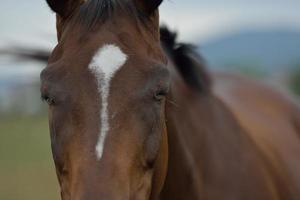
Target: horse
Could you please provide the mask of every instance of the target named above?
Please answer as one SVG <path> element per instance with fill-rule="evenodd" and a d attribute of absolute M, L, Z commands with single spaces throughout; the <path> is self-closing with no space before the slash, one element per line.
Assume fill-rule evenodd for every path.
<path fill-rule="evenodd" d="M 163 0 L 86 0 L 47 0 L 50 7 L 57 15 L 57 28 L 58 44 L 49 57 L 48 66 L 41 72 L 41 96 L 49 105 L 49 123 L 52 151 L 63 200 L 92 200 L 97 199 L 114 200 L 118 199 L 159 200 L 241 200 L 297 200 L 300 195 L 299 156 L 300 151 L 299 128 L 299 109 L 296 103 L 285 95 L 262 83 L 238 76 L 221 73 L 217 74 L 209 72 L 203 58 L 197 54 L 193 46 L 176 42 L 176 33 L 171 32 L 166 28 L 159 29 L 159 21 L 158 9 Z M 25 53 L 20 55 L 34 59 L 43 60 L 40 56 Z"/>

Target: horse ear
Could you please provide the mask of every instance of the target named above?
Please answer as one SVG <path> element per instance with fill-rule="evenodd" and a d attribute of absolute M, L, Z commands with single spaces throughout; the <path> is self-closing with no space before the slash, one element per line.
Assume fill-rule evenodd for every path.
<path fill-rule="evenodd" d="M 139 8 L 141 8 L 141 10 L 144 10 L 142 11 L 149 15 L 153 14 L 158 8 L 163 1 L 164 0 L 135 0 L 136 3 Z"/>
<path fill-rule="evenodd" d="M 84 0 L 46 0 L 50 8 L 61 17 L 67 17 L 72 14 L 74 10 L 78 8 L 83 1 Z"/>

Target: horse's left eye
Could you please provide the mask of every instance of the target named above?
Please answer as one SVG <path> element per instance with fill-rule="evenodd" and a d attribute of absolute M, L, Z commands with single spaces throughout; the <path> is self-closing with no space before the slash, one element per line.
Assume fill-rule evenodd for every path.
<path fill-rule="evenodd" d="M 48 105 L 54 105 L 55 103 L 54 99 L 47 95 L 42 95 L 41 98 L 43 101 L 47 102 Z"/>

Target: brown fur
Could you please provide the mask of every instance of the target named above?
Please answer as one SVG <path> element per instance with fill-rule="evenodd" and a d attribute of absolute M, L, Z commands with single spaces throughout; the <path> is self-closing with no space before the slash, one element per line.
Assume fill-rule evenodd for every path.
<path fill-rule="evenodd" d="M 272 118 L 265 117 L 256 103 L 249 111 L 242 113 L 243 109 L 256 102 L 256 100 L 238 99 L 244 95 L 251 96 L 251 90 L 244 90 L 248 87 L 252 87 L 254 93 L 260 89 L 254 84 L 244 85 L 238 82 L 232 85 L 239 85 L 243 93 L 238 97 L 226 91 L 224 95 L 213 92 L 207 94 L 195 93 L 191 87 L 184 81 L 175 69 L 172 77 L 175 78 L 167 106 L 167 124 L 169 136 L 169 165 L 168 173 L 161 199 L 205 199 L 209 200 L 220 199 L 224 200 L 243 199 L 271 200 L 276 199 L 298 199 L 299 193 L 299 175 L 298 170 L 300 165 L 297 158 L 300 146 L 296 137 L 297 129 L 292 132 L 288 129 L 294 123 L 289 116 L 281 117 L 286 125 L 285 139 L 281 138 L 280 144 L 264 150 L 260 148 L 260 134 L 265 134 L 247 118 L 253 112 L 260 122 L 262 117 L 265 123 L 271 122 Z M 223 92 L 224 83 L 221 78 L 217 77 L 214 82 L 214 89 L 219 86 Z M 273 141 L 272 133 L 277 134 L 271 131 L 269 136 L 264 138 L 268 145 Z M 268 93 L 265 100 L 269 102 L 274 101 Z M 274 120 L 273 128 L 279 129 L 280 125 Z M 292 111 L 284 109 L 278 112 L 288 114 Z M 291 106 L 291 102 L 285 99 L 282 103 Z M 242 124 L 236 117 L 247 119 Z M 279 109 L 277 105 L 273 103 L 273 109 Z M 275 102 L 283 97 L 279 95 Z M 236 106 L 240 102 L 244 107 Z M 227 79 L 232 82 L 232 77 Z M 278 151 L 283 153 L 278 156 Z M 239 117 L 239 113 L 244 114 Z"/>

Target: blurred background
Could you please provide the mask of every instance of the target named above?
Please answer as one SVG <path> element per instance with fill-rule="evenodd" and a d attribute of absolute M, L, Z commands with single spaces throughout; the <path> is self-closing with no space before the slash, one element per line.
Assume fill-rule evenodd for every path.
<path fill-rule="evenodd" d="M 174 0 L 166 0 L 161 8 L 161 22 L 179 32 L 179 38 L 181 42 L 188 42 L 197 45 L 199 52 L 206 60 L 210 70 L 220 70 L 241 73 L 256 79 L 263 79 L 281 87 L 285 87 L 297 96 L 300 92 L 300 0 L 254 0 L 250 1 L 234 0 Z M 0 55 L 0 200 L 30 200 L 35 199 L 48 200 L 59 199 L 59 193 L 54 166 L 52 161 L 47 120 L 47 107 L 40 102 L 39 85 L 39 73 L 45 64 L 15 59 L 14 57 Z M 47 6 L 44 0 L 0 0 L 0 50 L 20 47 L 46 50 L 51 50 L 56 43 L 55 24 L 55 16 Z"/>

